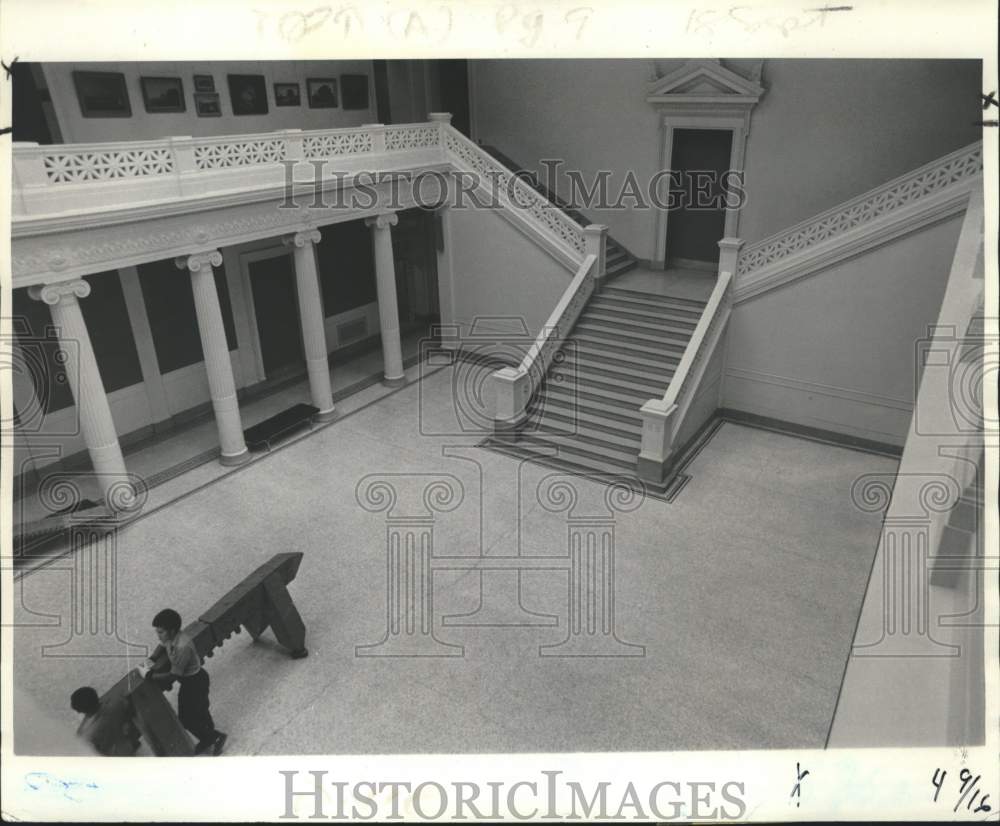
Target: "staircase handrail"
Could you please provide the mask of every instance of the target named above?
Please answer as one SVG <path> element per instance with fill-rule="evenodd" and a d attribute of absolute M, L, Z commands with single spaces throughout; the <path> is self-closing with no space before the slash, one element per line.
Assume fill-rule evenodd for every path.
<path fill-rule="evenodd" d="M 541 384 L 557 353 L 595 290 L 600 273 L 600 254 L 589 253 L 585 257 L 569 285 L 562 295 L 528 351 L 517 366 L 501 368 L 492 374 L 496 391 L 496 407 L 495 418 L 501 426 L 515 427 L 524 418 L 524 414 L 530 400 Z"/>
<path fill-rule="evenodd" d="M 723 304 L 733 278 L 732 272 L 724 271 L 719 274 L 712 293 L 689 340 L 677 369 L 661 399 L 651 399 L 647 404 L 654 405 L 665 411 L 669 411 L 678 405 L 678 399 L 685 386 L 688 376 L 696 362 L 710 331 L 730 310 Z"/>
<path fill-rule="evenodd" d="M 504 206 L 525 214 L 555 242 L 566 248 L 572 258 L 578 263 L 585 255 L 585 239 L 584 228 L 549 200 L 526 183 L 520 177 L 448 123 L 442 123 L 442 146 L 454 165 L 465 168 L 480 175 L 482 180 L 497 188 L 499 199 Z"/>
<path fill-rule="evenodd" d="M 859 227 L 867 226 L 874 220 L 920 200 L 957 186 L 965 190 L 974 184 L 974 180 L 983 170 L 983 141 L 977 141 L 897 177 L 820 213 L 746 246 L 740 256 L 736 273 L 738 279 L 773 265 L 820 243 L 833 239 Z"/>

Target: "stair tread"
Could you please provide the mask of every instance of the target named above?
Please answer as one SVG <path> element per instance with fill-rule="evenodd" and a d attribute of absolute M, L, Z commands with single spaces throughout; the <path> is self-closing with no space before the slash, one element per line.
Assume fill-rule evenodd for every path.
<path fill-rule="evenodd" d="M 612 317 L 599 317 L 595 315 L 585 315 L 577 322 L 584 332 L 597 328 L 616 335 L 650 337 L 665 343 L 672 343 L 683 348 L 691 337 L 690 331 L 643 324 L 631 320 L 626 322 Z"/>
<path fill-rule="evenodd" d="M 575 462 L 562 457 L 553 457 L 543 454 L 536 454 L 531 448 L 530 444 L 519 443 L 511 445 L 493 440 L 488 440 L 488 445 L 493 449 L 503 453 L 521 458 L 530 459 L 535 458 L 545 465 L 563 469 L 569 472 L 579 474 L 585 477 L 589 474 L 610 474 L 617 477 L 634 478 L 634 470 L 626 471 L 618 465 L 600 461 L 595 458 L 574 456 Z"/>
<path fill-rule="evenodd" d="M 552 433 L 579 438 L 583 442 L 589 443 L 593 441 L 610 448 L 617 448 L 637 453 L 641 442 L 641 435 L 627 434 L 623 435 L 582 423 L 567 422 L 542 415 L 540 417 L 528 419 L 522 432 L 526 434 L 537 433 Z"/>
<path fill-rule="evenodd" d="M 585 405 L 589 401 L 599 401 L 606 404 L 612 402 L 635 412 L 631 415 L 639 416 L 639 408 L 648 400 L 652 398 L 661 397 L 663 393 L 657 394 L 644 392 L 636 394 L 628 394 L 615 390 L 575 385 L 569 382 L 565 382 L 552 386 L 547 385 L 544 392 L 571 398 L 575 397 L 581 400 L 581 404 Z"/>
<path fill-rule="evenodd" d="M 648 319 L 653 321 L 668 320 L 694 329 L 701 317 L 701 313 L 688 311 L 667 306 L 661 308 L 644 305 L 622 305 L 610 299 L 594 298 L 588 305 L 588 309 L 605 313 L 611 313 L 626 318 Z"/>
<path fill-rule="evenodd" d="M 523 434 L 519 436 L 519 441 L 549 445 L 558 448 L 560 457 L 565 452 L 577 455 L 592 456 L 609 463 L 616 464 L 624 470 L 633 471 L 639 450 L 622 448 L 613 448 L 581 441 L 575 437 L 553 433 L 536 431 L 530 434 Z"/>
<path fill-rule="evenodd" d="M 583 367 L 572 366 L 568 368 L 560 368 L 550 375 L 564 382 L 574 382 L 582 389 L 590 388 L 593 392 L 598 393 L 606 389 L 626 391 L 631 395 L 644 399 L 663 395 L 669 385 L 671 377 L 666 376 L 661 379 L 648 379 L 632 375 L 624 376 L 620 371 L 592 369 Z"/>
<path fill-rule="evenodd" d="M 606 364 L 610 362 L 620 363 L 632 369 L 628 372 L 645 374 L 649 373 L 651 378 L 656 378 L 667 372 L 671 372 L 679 363 L 681 355 L 675 351 L 659 354 L 648 354 L 636 352 L 622 352 L 610 342 L 603 346 L 583 342 L 578 344 L 571 350 L 567 352 L 566 361 L 584 364 Z"/>
<path fill-rule="evenodd" d="M 569 426 L 574 426 L 605 430 L 618 434 L 628 435 L 637 439 L 641 437 L 642 425 L 640 419 L 625 421 L 620 418 L 612 418 L 608 415 L 598 412 L 539 401 L 533 403 L 528 409 L 529 417 L 553 421 L 559 421 Z"/>
<path fill-rule="evenodd" d="M 645 359 L 661 366 L 671 366 L 680 362 L 683 351 L 677 348 L 667 347 L 657 347 L 651 342 L 647 344 L 640 344 L 630 341 L 623 341 L 619 338 L 614 338 L 610 336 L 592 336 L 588 332 L 572 336 L 577 352 L 586 353 L 591 352 L 613 354 L 617 357 Z"/>
<path fill-rule="evenodd" d="M 607 285 L 602 288 L 599 295 L 616 297 L 635 302 L 662 305 L 676 304 L 678 306 L 700 311 L 707 305 L 707 300 L 705 301 L 677 296 L 634 290 L 616 285 Z"/>
<path fill-rule="evenodd" d="M 571 338 L 579 344 L 589 344 L 619 348 L 623 348 L 631 352 L 643 353 L 652 358 L 680 358 L 684 348 L 679 346 L 653 339 L 637 338 L 624 338 L 620 333 L 609 330 L 586 328 L 582 330 L 575 328 Z"/>
<path fill-rule="evenodd" d="M 633 404 L 631 399 L 627 404 L 618 403 L 614 400 L 605 401 L 580 397 L 573 393 L 547 393 L 543 390 L 537 403 L 548 409 L 564 411 L 566 415 L 573 416 L 577 415 L 592 418 L 606 418 L 642 428 L 642 421 L 639 412 L 639 406 Z"/>

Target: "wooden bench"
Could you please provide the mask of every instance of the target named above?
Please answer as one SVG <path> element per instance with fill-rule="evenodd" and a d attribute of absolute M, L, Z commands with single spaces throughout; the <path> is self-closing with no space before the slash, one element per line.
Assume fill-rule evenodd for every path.
<path fill-rule="evenodd" d="M 255 570 L 185 628 L 184 633 L 192 639 L 199 655 L 206 659 L 242 626 L 255 641 L 269 627 L 281 645 L 288 649 L 292 658 L 298 659 L 307 656 L 304 624 L 287 590 L 287 585 L 295 578 L 303 556 L 302 552 L 289 552 L 276 555 Z M 98 732 L 102 742 L 116 744 L 115 754 L 135 753 L 130 734 L 121 726 L 121 720 L 131 720 L 139 730 L 151 750 L 158 756 L 188 756 L 193 754 L 192 744 L 161 688 L 132 669 L 101 697 L 102 723 L 113 730 Z M 169 670 L 169 663 L 161 646 L 153 653 L 154 671 Z"/>
<path fill-rule="evenodd" d="M 320 411 L 315 406 L 304 403 L 298 403 L 245 430 L 244 435 L 248 447 L 252 450 L 271 449 L 272 443 L 289 433 L 311 423 L 313 416 Z"/>

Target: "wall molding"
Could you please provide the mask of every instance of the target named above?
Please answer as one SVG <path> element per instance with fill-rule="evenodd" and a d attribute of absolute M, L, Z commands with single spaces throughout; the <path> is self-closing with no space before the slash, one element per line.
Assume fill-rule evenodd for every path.
<path fill-rule="evenodd" d="M 724 372 L 725 376 L 753 382 L 762 383 L 826 396 L 872 406 L 894 409 L 911 413 L 914 405 L 912 400 L 872 393 L 864 391 L 784 376 L 766 372 L 733 367 L 727 367 Z"/>

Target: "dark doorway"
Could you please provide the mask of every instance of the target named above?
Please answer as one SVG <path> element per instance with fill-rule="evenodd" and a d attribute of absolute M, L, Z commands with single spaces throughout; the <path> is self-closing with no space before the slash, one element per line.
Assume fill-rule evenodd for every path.
<path fill-rule="evenodd" d="M 715 130 L 675 129 L 673 133 L 673 145 L 670 169 L 675 173 L 671 180 L 672 202 L 681 205 L 670 211 L 667 223 L 667 265 L 682 266 L 689 264 L 717 264 L 719 259 L 718 241 L 725 236 L 725 204 L 724 175 L 729 170 L 733 134 L 731 130 Z"/>
<path fill-rule="evenodd" d="M 268 378 L 272 378 L 274 373 L 290 366 L 301 366 L 304 362 L 293 268 L 291 257 L 286 255 L 249 263 L 249 271 L 264 370 Z"/>
<path fill-rule="evenodd" d="M 392 236 L 400 320 L 403 326 L 432 323 L 439 320 L 439 302 L 437 278 L 437 214 L 430 211 L 417 208 L 398 212 L 399 224 L 393 228 Z"/>
<path fill-rule="evenodd" d="M 463 59 L 444 59 L 438 61 L 441 102 L 442 111 L 452 113 L 451 125 L 468 137 L 470 132 L 469 88 L 468 77 L 468 61 Z"/>

